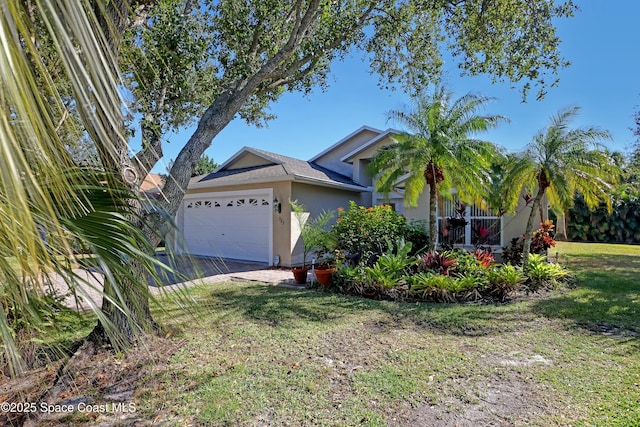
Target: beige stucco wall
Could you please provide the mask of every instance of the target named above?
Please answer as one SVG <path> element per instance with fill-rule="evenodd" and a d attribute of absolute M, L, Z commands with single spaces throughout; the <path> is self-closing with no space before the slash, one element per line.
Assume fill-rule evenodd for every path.
<path fill-rule="evenodd" d="M 352 166 L 349 164 L 341 161 L 340 159 L 355 150 L 367 141 L 379 135 L 378 133 L 365 129 L 347 140 L 343 141 L 341 145 L 333 149 L 327 153 L 317 158 L 314 162 L 319 165 L 335 171 L 346 176 L 352 176 L 356 177 L 355 173 L 352 175 Z"/>
<path fill-rule="evenodd" d="M 381 147 L 388 145 L 394 142 L 391 136 L 384 137 L 371 146 L 354 156 L 352 160 L 354 170 L 353 173 L 354 180 L 362 185 L 372 185 L 372 177 L 367 168 L 370 161 Z"/>
<path fill-rule="evenodd" d="M 264 165 L 268 165 L 273 164 L 273 162 L 262 157 L 256 155 L 252 153 L 244 153 L 241 157 L 234 160 L 232 164 L 225 168 L 229 170 L 239 169 L 258 166 Z"/>
<path fill-rule="evenodd" d="M 288 202 L 291 197 L 291 181 L 279 181 L 281 182 L 263 183 L 256 183 L 240 185 L 219 186 L 204 188 L 189 189 L 186 194 L 198 194 L 216 192 L 230 192 L 234 191 L 271 188 L 273 192 L 273 197 L 281 203 L 281 213 L 273 212 L 273 237 L 273 255 L 280 255 L 280 265 L 287 266 L 291 266 L 291 252 L 290 248 L 291 232 L 290 209 Z M 177 224 L 180 229 L 183 229 L 182 214 L 180 211 L 177 217 Z"/>
<path fill-rule="evenodd" d="M 511 214 L 505 214 L 503 222 L 503 242 L 504 246 L 508 246 L 512 238 L 521 236 L 525 232 L 526 226 L 531 210 L 532 201 L 527 207 L 524 200 L 521 196 L 517 207 L 515 213 Z M 542 204 L 543 219 L 541 218 L 538 209 L 534 218 L 534 230 L 538 229 L 541 222 L 548 219 L 547 200 L 543 197 Z"/>
<path fill-rule="evenodd" d="M 347 209 L 351 200 L 360 205 L 370 206 L 370 193 L 360 193 L 294 182 L 292 186 L 292 194 L 291 199 L 296 200 L 304 205 L 306 211 L 310 213 L 311 218 L 314 218 L 325 210 L 336 211 L 340 207 Z M 291 214 L 290 208 L 288 205 L 289 213 L 291 219 L 294 223 L 292 227 L 290 257 L 293 265 L 302 265 L 302 244 L 295 217 Z"/>

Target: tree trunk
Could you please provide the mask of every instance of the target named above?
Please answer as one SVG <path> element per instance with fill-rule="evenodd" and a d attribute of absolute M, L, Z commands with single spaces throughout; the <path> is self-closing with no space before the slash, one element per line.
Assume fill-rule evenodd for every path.
<path fill-rule="evenodd" d="M 568 213 L 564 212 L 557 217 L 556 232 L 553 239 L 560 241 L 568 241 L 567 232 L 567 221 Z"/>
<path fill-rule="evenodd" d="M 437 202 L 438 198 L 437 191 L 437 185 L 433 182 L 428 182 L 429 188 L 429 244 L 429 252 L 435 252 L 437 243 L 438 230 L 437 223 Z"/>
<path fill-rule="evenodd" d="M 129 262 L 132 276 L 128 277 L 115 277 L 117 284 L 105 278 L 102 312 L 104 316 L 95 327 L 88 339 L 98 345 L 109 344 L 118 351 L 128 348 L 140 335 L 159 331 L 161 327 L 153 320 L 150 310 L 148 285 L 147 280 L 148 274 L 142 263 L 132 258 Z"/>
<path fill-rule="evenodd" d="M 539 187 L 538 191 L 533 201 L 530 214 L 526 226 L 525 233 L 525 237 L 523 251 L 523 269 L 526 269 L 529 259 L 534 223 L 535 216 L 540 205 L 546 189 L 546 187 Z"/>

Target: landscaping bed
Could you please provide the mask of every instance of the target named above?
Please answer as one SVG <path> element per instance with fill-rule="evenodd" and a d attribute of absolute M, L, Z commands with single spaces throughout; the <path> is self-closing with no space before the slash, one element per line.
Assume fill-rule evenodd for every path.
<path fill-rule="evenodd" d="M 82 398 L 99 405 L 106 402 L 135 402 L 136 413 L 80 413 L 41 419 L 39 425 L 51 426 L 74 425 L 86 426 L 145 425 L 276 426 L 285 425 L 453 426 L 503 425 L 516 426 L 635 426 L 640 418 L 640 363 L 639 350 L 640 246 L 592 245 L 557 243 L 558 261 L 576 273 L 577 285 L 569 287 L 559 283 L 556 291 L 518 294 L 507 303 L 459 304 L 411 303 L 371 299 L 252 283 L 216 283 L 187 290 L 194 303 L 188 312 L 170 299 L 154 315 L 165 327 L 165 337 L 148 341 L 123 354 L 99 353 L 77 368 L 78 375 L 50 403 Z M 4 399 L 15 389 L 8 382 L 2 385 Z"/>

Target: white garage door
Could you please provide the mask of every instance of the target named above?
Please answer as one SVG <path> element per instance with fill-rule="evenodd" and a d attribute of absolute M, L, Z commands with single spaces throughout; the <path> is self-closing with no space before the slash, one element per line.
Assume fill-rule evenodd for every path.
<path fill-rule="evenodd" d="M 269 262 L 271 258 L 272 208 L 271 195 L 273 191 L 269 189 L 264 191 L 242 192 L 208 193 L 200 195 L 187 195 L 183 202 L 183 231 L 188 252 L 195 255 L 210 256 L 233 259 L 263 262 Z"/>

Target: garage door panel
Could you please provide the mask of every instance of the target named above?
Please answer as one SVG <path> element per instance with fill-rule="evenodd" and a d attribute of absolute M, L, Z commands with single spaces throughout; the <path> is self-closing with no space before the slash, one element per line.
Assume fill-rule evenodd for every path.
<path fill-rule="evenodd" d="M 183 205 L 184 225 L 183 230 L 189 253 L 198 255 L 222 257 L 264 262 L 270 262 L 270 235 L 271 213 L 270 194 L 261 194 L 237 195 L 225 193 L 219 193 L 215 195 L 204 195 L 184 201 Z"/>

